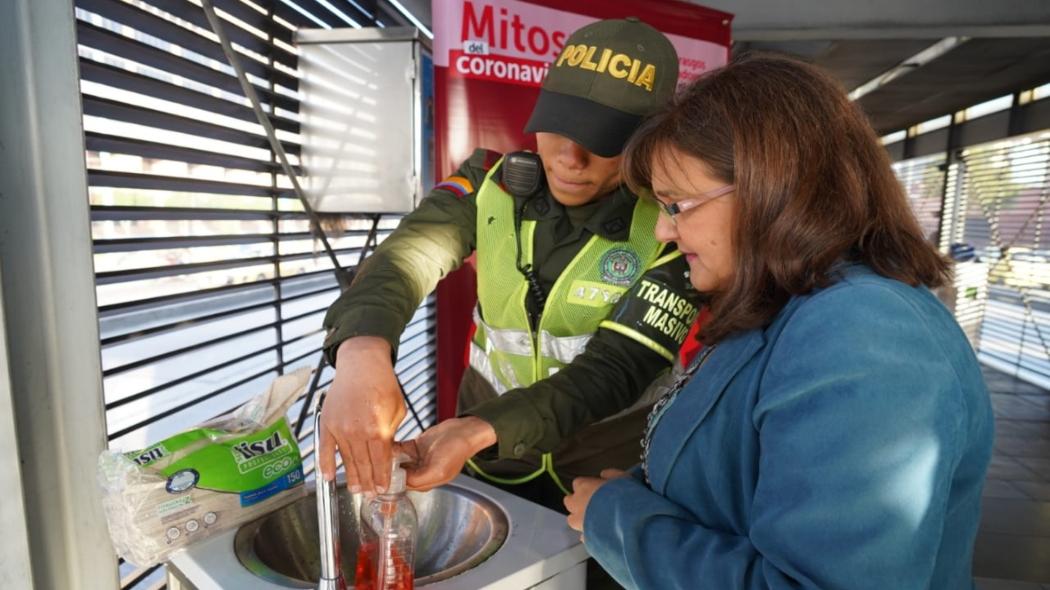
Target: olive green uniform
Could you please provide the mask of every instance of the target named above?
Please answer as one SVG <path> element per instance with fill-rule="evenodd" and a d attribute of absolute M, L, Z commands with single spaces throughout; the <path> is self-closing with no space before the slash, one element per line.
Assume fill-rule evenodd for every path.
<path fill-rule="evenodd" d="M 599 329 L 581 354 L 561 371 L 528 387 L 513 389 L 499 396 L 487 380 L 468 366 L 459 390 L 459 413 L 477 416 L 494 425 L 499 443 L 476 460 L 486 472 L 510 477 L 536 472 L 541 453 L 553 451 L 554 467 L 564 482 L 578 475 L 595 475 L 604 467 L 628 467 L 638 462 L 640 440 L 648 404 L 623 412 L 637 402 L 645 387 L 672 364 L 669 357 L 613 330 Z M 334 362 L 335 348 L 347 338 L 362 335 L 381 336 L 396 348 L 400 335 L 420 303 L 441 278 L 459 266 L 475 249 L 477 241 L 477 213 L 475 194 L 500 154 L 479 149 L 455 173 L 467 191 L 436 188 L 364 262 L 352 287 L 331 306 L 323 324 L 329 331 L 325 344 L 327 357 Z M 627 240 L 636 198 L 622 187 L 587 205 L 565 208 L 547 192 L 527 202 L 522 219 L 536 221 L 532 262 L 541 285 L 548 292 L 566 267 L 593 235 L 619 241 Z M 641 278 L 652 278 L 698 306 L 698 295 L 689 285 L 686 263 L 682 257 L 664 257 L 670 261 L 649 269 Z M 611 315 L 634 313 L 626 297 Z M 540 311 L 530 298 L 527 312 L 534 321 Z M 673 343 L 672 356 L 681 339 Z"/>

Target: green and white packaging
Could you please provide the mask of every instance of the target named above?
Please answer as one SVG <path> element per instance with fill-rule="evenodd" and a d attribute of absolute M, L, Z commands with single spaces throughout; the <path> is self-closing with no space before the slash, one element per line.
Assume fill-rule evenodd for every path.
<path fill-rule="evenodd" d="M 103 491 L 103 502 L 111 536 L 117 553 L 126 560 L 142 567 L 165 561 L 173 551 L 255 519 L 302 496 L 304 492 L 301 455 L 285 415 L 292 404 L 305 391 L 311 370 L 304 368 L 293 373 L 278 377 L 266 392 L 229 413 L 140 450 L 128 453 L 105 451 L 99 457 L 98 478 Z"/>

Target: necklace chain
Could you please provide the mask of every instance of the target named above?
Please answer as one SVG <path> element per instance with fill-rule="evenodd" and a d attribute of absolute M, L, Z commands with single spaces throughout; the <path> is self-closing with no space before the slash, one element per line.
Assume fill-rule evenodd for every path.
<path fill-rule="evenodd" d="M 648 460 L 653 435 L 658 424 L 663 415 L 676 398 L 685 385 L 705 363 L 716 347 L 712 346 L 706 348 L 683 370 L 676 375 L 667 389 L 654 405 L 647 418 L 645 433 L 641 441 L 642 450 L 641 459 L 644 476 L 647 484 L 650 484 Z"/>

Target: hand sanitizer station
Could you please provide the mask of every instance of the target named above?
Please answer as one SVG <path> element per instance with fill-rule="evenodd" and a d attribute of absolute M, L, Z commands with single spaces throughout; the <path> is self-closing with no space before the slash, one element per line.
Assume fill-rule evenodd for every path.
<path fill-rule="evenodd" d="M 390 28 L 336 29 L 300 29 L 296 35 L 301 76 L 301 117 L 303 148 L 304 189 L 312 207 L 321 213 L 407 213 L 413 210 L 433 182 L 432 65 L 428 40 L 411 27 Z"/>
<path fill-rule="evenodd" d="M 432 182 L 431 63 L 428 42 L 413 28 L 301 30 L 297 33 L 302 79 L 302 185 L 310 203 L 317 212 L 383 214 L 412 212 Z M 571 590 L 584 588 L 586 551 L 562 515 L 463 475 L 452 483 L 426 493 L 406 492 L 419 519 L 414 551 L 414 587 L 438 590 L 513 589 Z M 362 505 L 370 500 L 349 493 L 341 480 L 321 486 L 321 503 L 309 483 L 306 496 L 262 518 L 176 553 L 168 564 L 168 587 L 174 590 L 211 590 L 245 588 L 264 590 L 325 588 L 340 576 L 352 588 L 361 563 Z M 335 578 L 321 578 L 322 570 L 336 569 Z"/>

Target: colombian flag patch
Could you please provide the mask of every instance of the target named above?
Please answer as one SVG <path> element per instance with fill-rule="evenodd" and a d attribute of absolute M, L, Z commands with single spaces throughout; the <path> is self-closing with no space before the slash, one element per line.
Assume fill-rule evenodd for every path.
<path fill-rule="evenodd" d="M 475 190 L 472 184 L 467 178 L 460 176 L 450 176 L 440 183 L 434 186 L 435 190 L 439 189 L 448 191 L 461 198 Z"/>

